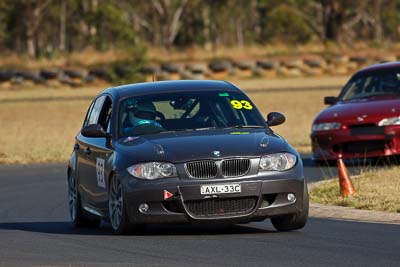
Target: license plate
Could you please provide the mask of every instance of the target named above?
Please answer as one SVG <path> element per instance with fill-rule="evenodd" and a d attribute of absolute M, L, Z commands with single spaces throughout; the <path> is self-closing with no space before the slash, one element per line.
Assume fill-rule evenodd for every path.
<path fill-rule="evenodd" d="M 240 193 L 241 191 L 241 184 L 221 184 L 217 185 L 207 185 L 201 186 L 200 190 L 202 195 L 215 194 L 235 193 Z"/>

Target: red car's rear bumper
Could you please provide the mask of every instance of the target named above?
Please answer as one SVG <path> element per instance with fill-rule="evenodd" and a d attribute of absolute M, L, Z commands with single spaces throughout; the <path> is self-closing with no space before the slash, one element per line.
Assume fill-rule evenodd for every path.
<path fill-rule="evenodd" d="M 354 158 L 362 158 L 397 155 L 400 155 L 400 125 L 382 127 L 374 126 L 354 128 L 348 128 L 335 130 L 315 132 L 311 134 L 313 158 L 315 160 L 336 160 L 341 153 L 343 159 Z"/>

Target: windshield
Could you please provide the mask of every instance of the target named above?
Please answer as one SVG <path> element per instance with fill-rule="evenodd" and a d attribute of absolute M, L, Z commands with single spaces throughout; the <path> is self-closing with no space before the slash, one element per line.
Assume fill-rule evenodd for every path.
<path fill-rule="evenodd" d="M 339 97 L 340 100 L 345 101 L 369 98 L 377 96 L 386 96 L 391 95 L 400 96 L 400 71 L 392 70 L 394 71 L 370 74 L 365 76 L 357 76 L 353 78 L 347 83 Z"/>
<path fill-rule="evenodd" d="M 227 128 L 231 127 L 244 128 L 265 128 L 264 119 L 247 96 L 239 92 L 209 91 L 195 91 L 193 92 L 165 93 L 131 97 L 125 99 L 121 101 L 119 112 L 119 136 L 123 137 L 172 131 L 201 130 L 213 128 Z"/>

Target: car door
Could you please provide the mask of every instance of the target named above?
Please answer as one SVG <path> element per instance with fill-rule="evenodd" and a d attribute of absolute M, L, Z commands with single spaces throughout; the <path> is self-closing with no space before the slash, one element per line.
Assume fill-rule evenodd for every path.
<path fill-rule="evenodd" d="M 93 153 L 93 149 L 95 150 L 101 140 L 97 140 L 105 138 L 100 138 L 86 137 L 79 133 L 76 139 L 77 143 L 75 149 L 78 149 L 77 156 L 77 173 L 79 185 L 79 190 L 81 193 L 81 197 L 82 205 L 87 208 L 95 207 L 95 203 L 93 200 L 93 196 L 98 186 L 96 172 L 96 158 Z M 95 99 L 92 104 L 86 119 L 82 127 L 88 126 L 92 124 L 97 124 L 99 119 L 101 110 L 106 99 L 106 95 L 102 95 Z M 96 182 L 92 181 L 96 178 Z"/>
<path fill-rule="evenodd" d="M 98 209 L 102 212 L 106 211 L 108 207 L 108 189 L 110 173 L 112 169 L 113 155 L 114 155 L 112 147 L 111 130 L 111 119 L 113 108 L 111 96 L 106 96 L 98 116 L 97 124 L 100 124 L 107 133 L 107 137 L 92 138 L 94 139 L 89 145 L 91 153 L 90 154 L 91 168 L 86 181 L 87 185 L 91 188 L 89 196 L 91 200 L 89 200 L 93 207 Z"/>

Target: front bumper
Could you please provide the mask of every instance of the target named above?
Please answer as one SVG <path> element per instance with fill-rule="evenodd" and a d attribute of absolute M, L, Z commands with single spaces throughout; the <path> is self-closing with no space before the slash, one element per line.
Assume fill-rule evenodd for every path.
<path fill-rule="evenodd" d="M 312 151 L 314 160 L 334 160 L 338 159 L 340 154 L 344 159 L 359 158 L 365 158 L 387 156 L 400 155 L 400 126 L 385 126 L 380 133 L 366 131 L 358 134 L 354 133 L 351 129 L 343 129 L 318 132 L 311 133 Z"/>
<path fill-rule="evenodd" d="M 204 181 L 200 180 L 184 181 L 177 179 L 165 179 L 161 181 L 142 181 L 129 177 L 128 187 L 125 193 L 126 207 L 130 221 L 134 223 L 189 223 L 215 222 L 222 223 L 243 223 L 251 221 L 257 221 L 274 216 L 295 213 L 301 211 L 308 197 L 305 193 L 307 189 L 305 178 L 295 179 L 282 178 L 274 179 L 269 178 L 247 179 L 233 180 Z M 200 185 L 224 184 L 241 183 L 241 193 L 200 195 Z M 139 205 L 145 203 L 149 206 L 148 212 L 139 211 Z M 291 203 L 286 196 L 290 193 L 294 194 L 297 199 Z M 164 200 L 164 189 L 173 194 L 170 198 Z"/>

